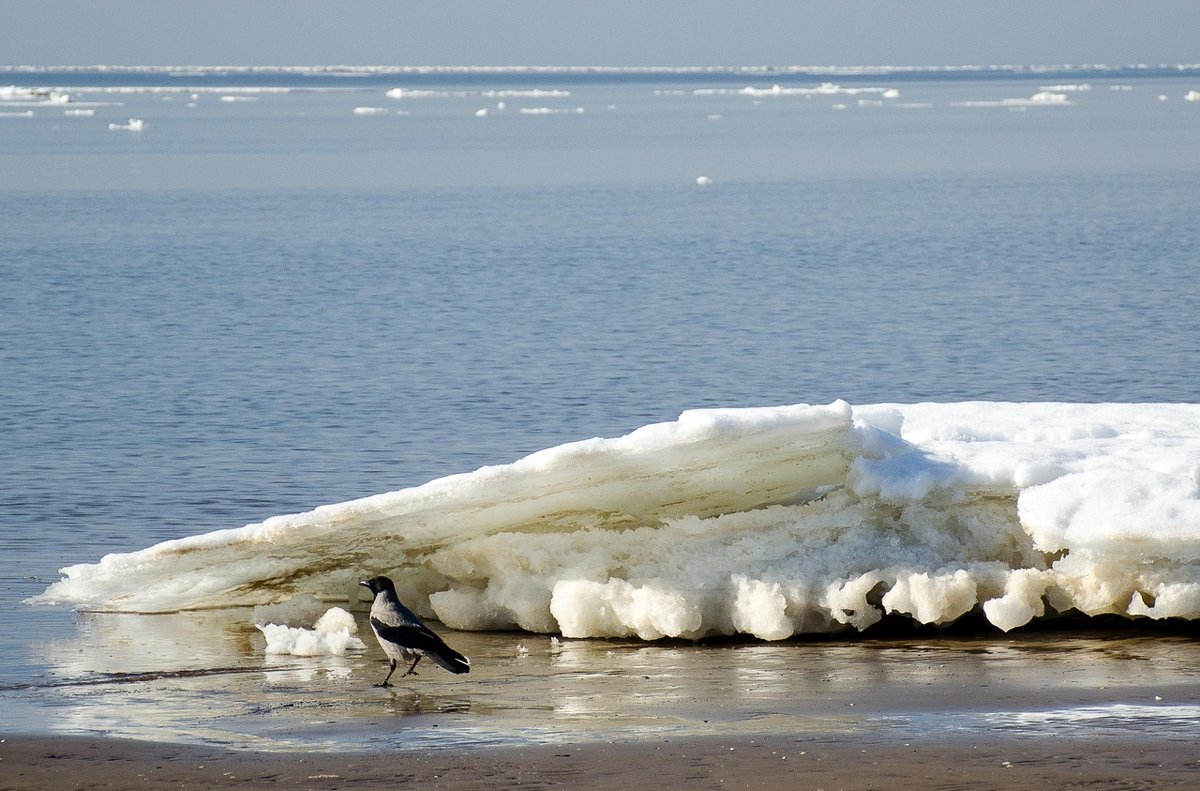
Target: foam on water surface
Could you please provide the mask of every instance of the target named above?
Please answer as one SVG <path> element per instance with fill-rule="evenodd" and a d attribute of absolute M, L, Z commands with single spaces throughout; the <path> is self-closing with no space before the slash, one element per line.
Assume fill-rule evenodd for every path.
<path fill-rule="evenodd" d="M 1157 618 L 1200 618 L 1200 405 L 993 403 L 847 405 L 835 404 L 689 411 L 673 422 L 649 425 L 620 438 L 585 440 L 540 451 L 508 465 L 488 467 L 411 488 L 161 544 L 62 570 L 65 577 L 34 599 L 96 610 L 154 612 L 284 602 L 295 597 L 318 614 L 330 602 L 358 602 L 357 580 L 380 572 L 391 575 L 409 606 L 458 629 L 516 628 L 572 636 L 696 637 L 739 633 L 774 640 L 805 633 L 868 628 L 890 613 L 928 624 L 947 624 L 976 611 L 1005 631 L 1063 611 Z"/>

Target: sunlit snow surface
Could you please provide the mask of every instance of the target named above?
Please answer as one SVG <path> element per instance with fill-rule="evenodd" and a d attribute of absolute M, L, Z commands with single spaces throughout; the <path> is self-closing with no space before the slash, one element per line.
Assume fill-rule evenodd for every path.
<path fill-rule="evenodd" d="M 390 574 L 409 606 L 456 629 L 518 628 L 573 636 L 695 637 L 739 633 L 775 641 L 799 633 L 868 628 L 888 612 L 942 625 L 978 609 L 997 627 L 1008 630 L 1057 612 L 1200 618 L 1200 405 L 981 403 L 852 406 L 837 401 L 830 405 L 693 411 L 614 439 L 593 439 L 550 448 L 515 462 L 441 479 L 416 487 L 178 540 L 64 569 L 65 577 L 34 600 L 89 609 L 150 612 L 282 602 L 303 593 L 328 602 L 358 602 L 357 580 L 378 573 Z"/>

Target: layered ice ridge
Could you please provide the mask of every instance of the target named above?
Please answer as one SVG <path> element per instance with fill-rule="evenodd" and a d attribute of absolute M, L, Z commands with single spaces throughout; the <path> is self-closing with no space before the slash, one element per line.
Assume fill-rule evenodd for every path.
<path fill-rule="evenodd" d="M 694 638 L 737 633 L 775 641 L 795 634 L 869 628 L 887 615 L 943 625 L 975 612 L 1005 631 L 1045 616 L 1071 611 L 1155 618 L 1200 618 L 1200 406 L 1185 404 L 885 404 L 854 407 L 840 401 L 829 405 L 697 410 L 618 438 L 587 440 L 550 448 L 511 463 L 435 480 L 425 485 L 103 557 L 98 563 L 72 566 L 35 601 L 68 603 L 84 609 L 154 612 L 270 603 L 314 595 L 324 602 L 358 602 L 357 580 L 380 572 L 392 576 L 407 604 L 458 629 L 518 629 L 576 637 Z"/>

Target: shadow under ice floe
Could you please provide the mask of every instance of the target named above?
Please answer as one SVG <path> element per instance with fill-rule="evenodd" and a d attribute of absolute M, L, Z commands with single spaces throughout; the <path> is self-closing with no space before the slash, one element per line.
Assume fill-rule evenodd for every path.
<path fill-rule="evenodd" d="M 65 576 L 33 601 L 69 603 L 84 609 L 149 612 L 268 604 L 306 593 L 327 602 L 357 602 L 357 580 L 379 572 L 391 575 L 409 606 L 460 630 L 519 629 L 577 637 L 686 638 L 739 633 L 775 641 L 795 634 L 869 628 L 886 616 L 903 616 L 923 624 L 947 624 L 976 613 L 1005 631 L 1058 612 L 1190 619 L 1200 615 L 1200 405 L 979 403 L 851 406 L 839 401 L 830 405 L 688 411 L 672 423 L 648 425 L 621 438 L 587 440 L 544 450 L 508 465 L 488 467 L 412 488 L 178 540 L 64 569 Z"/>

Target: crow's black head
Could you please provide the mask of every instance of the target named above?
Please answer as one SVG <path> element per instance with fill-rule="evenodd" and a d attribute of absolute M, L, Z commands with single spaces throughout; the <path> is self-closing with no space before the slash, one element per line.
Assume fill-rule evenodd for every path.
<path fill-rule="evenodd" d="M 395 588 L 391 579 L 386 576 L 376 576 L 366 580 L 362 581 L 358 584 L 369 589 L 373 594 L 377 594 L 383 591 L 388 591 L 395 592 Z"/>

